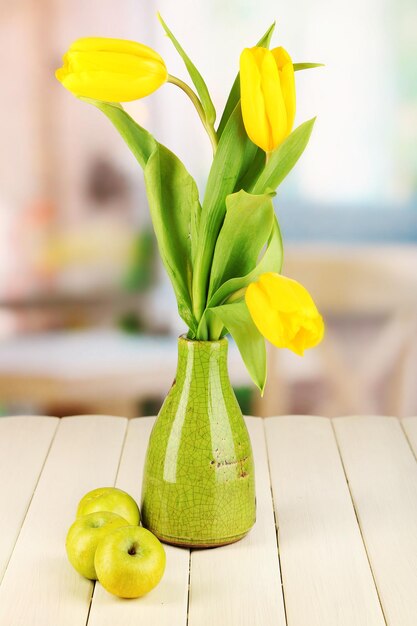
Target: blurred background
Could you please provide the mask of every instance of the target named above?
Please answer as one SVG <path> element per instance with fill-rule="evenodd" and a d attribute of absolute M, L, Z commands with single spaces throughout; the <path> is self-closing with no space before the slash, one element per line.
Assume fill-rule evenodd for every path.
<path fill-rule="evenodd" d="M 170 286 L 159 261 L 150 223 L 141 170 L 117 133 L 97 110 L 75 99 L 53 78 L 63 53 L 75 38 L 94 35 L 137 39 L 157 49 L 166 59 L 170 73 L 186 78 L 185 70 L 155 17 L 158 9 L 206 78 L 219 112 L 225 103 L 243 47 L 253 45 L 275 18 L 278 22 L 273 44 L 286 46 L 295 62 L 324 62 L 327 67 L 297 73 L 298 123 L 319 115 L 308 151 L 277 193 L 276 208 L 286 246 L 284 273 L 303 282 L 310 290 L 327 321 L 327 335 L 321 346 L 301 359 L 285 351 L 269 350 L 269 384 L 263 400 L 254 390 L 233 344 L 230 350 L 230 375 L 244 411 L 261 415 L 295 413 L 333 415 L 360 413 L 417 414 L 417 5 L 411 0 L 293 0 L 277 4 L 271 0 L 210 0 L 206 2 L 155 0 L 19 0 L 9 3 L 0 2 L 0 68 L 2 79 L 0 116 L 0 414 L 35 413 L 62 415 L 84 412 L 138 415 L 156 412 L 175 375 L 177 336 L 184 331 Z M 126 107 L 137 120 L 180 156 L 203 190 L 210 161 L 210 146 L 191 104 L 173 85 L 167 85 L 150 97 Z"/>

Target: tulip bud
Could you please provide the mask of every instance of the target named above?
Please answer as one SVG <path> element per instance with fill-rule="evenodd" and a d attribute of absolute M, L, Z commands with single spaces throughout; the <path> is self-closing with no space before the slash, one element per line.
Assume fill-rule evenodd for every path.
<path fill-rule="evenodd" d="M 247 134 L 252 141 L 266 152 L 272 152 L 290 133 L 294 123 L 296 103 L 294 69 L 292 61 L 288 53 L 281 47 L 271 50 L 261 47 L 243 49 L 240 60 L 241 103 L 243 119 Z"/>
<path fill-rule="evenodd" d="M 142 44 L 133 41 L 105 38 L 93 38 L 81 38 L 72 44 L 63 58 L 63 67 L 56 71 L 56 78 L 62 83 L 64 87 L 77 96 L 110 102 L 126 102 L 143 98 L 158 89 L 167 80 L 168 74 L 166 66 L 160 55 L 150 48 Z"/>
<path fill-rule="evenodd" d="M 257 282 L 251 283 L 246 290 L 245 299 L 253 321 L 262 335 L 277 347 L 290 349 L 297 354 L 302 356 L 305 349 L 314 347 L 322 340 L 324 333 L 324 323 L 309 293 L 300 283 L 276 273 L 263 273 Z"/>

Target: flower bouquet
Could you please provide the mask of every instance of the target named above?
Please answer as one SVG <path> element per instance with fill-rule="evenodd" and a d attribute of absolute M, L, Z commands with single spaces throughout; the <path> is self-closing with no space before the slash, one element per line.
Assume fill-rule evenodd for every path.
<path fill-rule="evenodd" d="M 298 354 L 320 342 L 325 328 L 311 296 L 302 285 L 281 275 L 283 245 L 273 202 L 275 191 L 299 159 L 308 142 L 314 123 L 314 118 L 293 129 L 296 106 L 295 72 L 320 65 L 294 62 L 283 47 L 268 49 L 275 25 L 271 26 L 255 47 L 243 49 L 240 60 L 240 70 L 230 92 L 220 121 L 216 126 L 216 111 L 203 77 L 161 17 L 162 26 L 183 61 L 193 86 L 169 73 L 160 54 L 138 42 L 101 38 L 85 38 L 72 43 L 56 76 L 70 92 L 101 110 L 117 129 L 143 169 L 149 206 L 161 257 L 173 287 L 181 316 L 189 331 L 179 339 L 178 374 L 153 428 L 146 458 L 142 495 L 143 524 L 163 540 L 177 545 L 210 546 L 226 544 L 242 538 L 255 522 L 255 496 L 253 458 L 248 433 L 228 378 L 226 334 L 233 336 L 253 382 L 263 392 L 266 380 L 266 339 L 279 348 L 288 348 Z M 213 148 L 213 159 L 202 201 L 195 181 L 177 156 L 132 119 L 120 104 L 147 96 L 163 86 L 167 82 L 182 90 L 192 101 Z"/>

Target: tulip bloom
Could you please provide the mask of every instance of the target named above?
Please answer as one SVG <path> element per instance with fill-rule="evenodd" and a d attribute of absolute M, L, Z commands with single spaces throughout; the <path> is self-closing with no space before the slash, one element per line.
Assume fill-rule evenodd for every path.
<path fill-rule="evenodd" d="M 322 339 L 324 334 L 324 322 L 308 292 L 300 283 L 276 273 L 263 273 L 257 282 L 251 283 L 246 290 L 245 299 L 253 321 L 263 336 L 276 346 L 282 348 L 288 348 L 297 354 L 302 356 L 305 349 L 316 346 Z"/>
<path fill-rule="evenodd" d="M 243 119 L 247 134 L 252 141 L 266 152 L 272 152 L 290 133 L 294 123 L 296 104 L 294 69 L 292 61 L 288 53 L 281 46 L 272 50 L 261 47 L 243 49 L 240 60 L 241 103 Z"/>
<path fill-rule="evenodd" d="M 131 41 L 107 38 L 93 38 L 81 38 L 72 44 L 63 58 L 63 67 L 56 71 L 56 78 L 62 83 L 64 87 L 77 96 L 110 102 L 126 102 L 136 100 L 146 96 L 158 89 L 168 79 L 168 73 L 164 62 L 160 55 L 150 48 L 142 44 Z"/>

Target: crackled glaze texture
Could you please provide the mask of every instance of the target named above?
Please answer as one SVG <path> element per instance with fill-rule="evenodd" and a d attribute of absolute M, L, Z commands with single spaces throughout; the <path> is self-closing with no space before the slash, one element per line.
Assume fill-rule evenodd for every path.
<path fill-rule="evenodd" d="M 229 380 L 227 365 L 227 340 L 210 341 L 191 341 L 180 337 L 178 346 L 179 352 L 176 379 L 162 407 L 151 434 L 146 457 L 142 493 L 142 523 L 163 541 L 184 546 L 218 546 L 236 541 L 245 535 L 255 523 L 255 491 L 253 458 L 249 436 L 238 404 Z"/>

